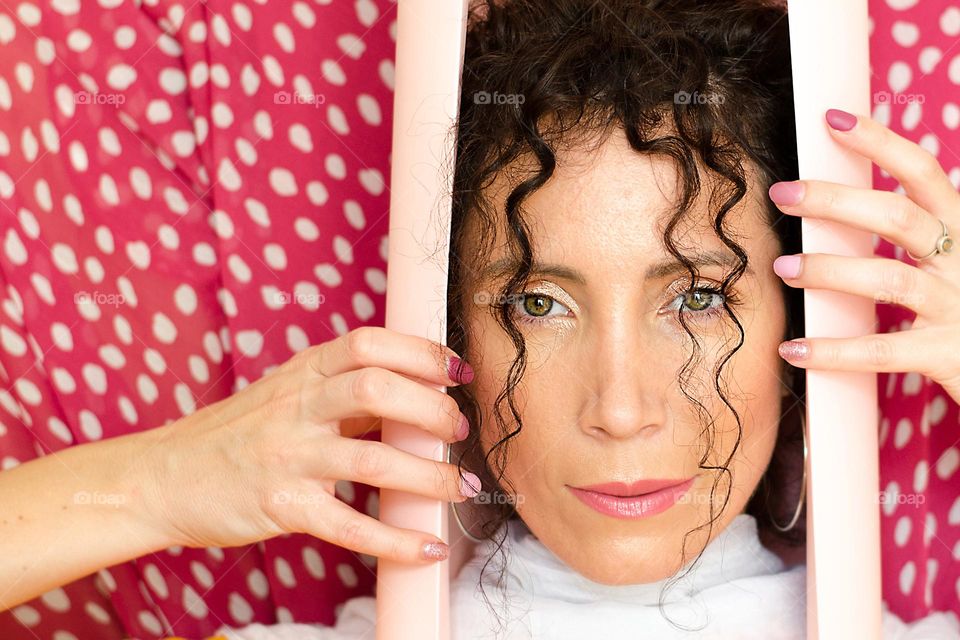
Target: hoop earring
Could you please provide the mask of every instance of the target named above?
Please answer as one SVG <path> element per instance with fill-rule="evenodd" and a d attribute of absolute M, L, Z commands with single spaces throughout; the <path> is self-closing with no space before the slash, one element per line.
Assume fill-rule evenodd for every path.
<path fill-rule="evenodd" d="M 792 530 L 796 524 L 798 520 L 805 503 L 808 449 L 807 445 L 805 416 L 801 412 L 801 430 L 803 438 L 803 472 L 801 488 L 799 500 L 794 514 L 788 525 L 782 526 L 776 522 L 772 515 L 770 517 L 772 523 L 775 528 L 783 533 Z"/>
<path fill-rule="evenodd" d="M 456 502 L 450 502 L 449 504 L 454 516 L 454 518 L 461 532 L 469 539 L 475 542 L 480 543 L 484 542 L 484 540 L 475 536 L 466 530 L 459 515 L 456 505 Z M 448 443 L 446 446 L 446 454 L 445 458 L 447 463 L 451 463 L 451 456 L 452 446 Z"/>

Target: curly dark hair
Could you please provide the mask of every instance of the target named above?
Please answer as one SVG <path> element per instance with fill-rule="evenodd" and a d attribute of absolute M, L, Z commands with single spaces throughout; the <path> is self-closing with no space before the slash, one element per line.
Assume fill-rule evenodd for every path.
<path fill-rule="evenodd" d="M 788 26 L 783 6 L 758 0 L 478 0 L 470 8 L 459 113 L 453 187 L 448 300 L 448 346 L 465 355 L 470 342 L 465 321 L 471 277 L 467 265 L 486 262 L 497 227 L 497 209 L 484 194 L 497 176 L 519 161 L 532 158 L 534 169 L 510 191 L 505 204 L 509 249 L 521 267 L 508 278 L 495 300 L 508 300 L 528 282 L 533 259 L 530 230 L 521 210 L 524 200 L 549 180 L 555 169 L 558 144 L 605 137 L 616 127 L 622 127 L 630 146 L 639 153 L 664 155 L 674 161 L 683 189 L 662 237 L 665 248 L 688 269 L 692 289 L 700 274 L 679 249 L 674 232 L 701 190 L 701 166 L 710 176 L 714 233 L 740 260 L 720 286 L 727 318 L 737 329 L 739 340 L 714 368 L 714 389 L 734 416 L 738 430 L 737 443 L 721 466 L 704 466 L 708 455 L 701 457 L 700 468 L 718 471 L 711 493 L 711 520 L 693 531 L 713 526 L 729 499 L 729 485 L 719 510 L 714 514 L 713 495 L 740 443 L 742 420 L 721 387 L 723 366 L 743 344 L 743 327 L 727 300 L 729 290 L 747 268 L 747 254 L 725 229 L 726 214 L 748 193 L 744 162 L 753 163 L 764 186 L 798 177 Z M 493 408 L 499 441 L 485 454 L 480 443 L 481 413 L 468 385 L 450 389 L 474 427 L 468 439 L 458 445 L 458 464 L 479 474 L 485 485 L 509 498 L 491 500 L 480 537 L 492 540 L 512 520 L 518 518 L 505 470 L 509 441 L 523 426 L 513 395 L 526 366 L 526 345 L 507 304 L 494 304 L 495 317 L 515 346 L 515 358 Z M 802 466 L 801 414 L 805 395 L 805 376 L 793 374 L 791 406 L 783 413 L 772 460 L 745 510 L 756 517 L 762 537 L 797 547 L 805 542 L 804 518 L 787 534 L 775 529 L 771 523 L 788 521 L 796 507 Z M 784 253 L 800 252 L 800 219 L 782 214 L 763 193 L 768 219 Z M 700 353 L 700 344 L 678 311 L 679 321 L 695 346 L 680 372 L 680 388 L 704 422 L 708 453 L 713 442 L 713 419 L 703 404 L 688 391 L 691 367 Z M 784 339 L 803 334 L 802 290 L 783 286 L 788 326 Z M 481 229 L 476 247 L 464 242 L 468 219 Z M 494 93 L 524 97 L 522 101 L 493 101 L 480 97 Z M 505 404 L 513 421 L 503 418 Z"/>

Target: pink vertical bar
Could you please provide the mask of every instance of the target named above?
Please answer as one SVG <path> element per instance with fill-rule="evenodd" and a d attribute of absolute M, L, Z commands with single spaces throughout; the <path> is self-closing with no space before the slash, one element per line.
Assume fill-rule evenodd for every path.
<path fill-rule="evenodd" d="M 446 343 L 446 299 L 452 179 L 455 154 L 455 124 L 459 109 L 459 91 L 463 57 L 467 0 L 399 0 L 398 7 L 387 292 L 386 328 Z M 377 606 L 377 640 L 447 640 L 449 636 L 449 561 L 413 566 L 380 559 L 378 565 Z M 381 489 L 379 518 L 389 525 L 429 532 L 448 540 L 447 505 L 443 502 L 393 490 Z M 428 459 L 443 460 L 445 443 L 415 427 L 385 419 L 381 437 L 385 443 Z"/>
<path fill-rule="evenodd" d="M 878 493 L 878 412 L 876 374 L 816 371 L 807 372 L 809 457 L 807 637 L 824 639 L 879 638 L 881 617 L 880 529 Z M 868 159 L 846 151 L 831 139 L 823 116 L 829 107 L 860 114 L 871 114 L 867 0 L 789 0 L 789 15 L 800 178 L 830 181 L 863 188 L 871 188 L 871 165 Z M 805 291 L 806 334 L 811 337 L 850 337 L 875 333 L 877 327 L 873 300 L 822 290 Z M 803 252 L 872 257 L 872 235 L 842 225 L 803 219 Z"/>

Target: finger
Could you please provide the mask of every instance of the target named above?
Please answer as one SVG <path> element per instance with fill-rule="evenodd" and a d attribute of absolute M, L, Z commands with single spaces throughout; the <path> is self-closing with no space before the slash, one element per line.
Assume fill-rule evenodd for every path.
<path fill-rule="evenodd" d="M 473 378 L 473 369 L 454 352 L 445 346 L 422 337 L 403 334 L 380 327 L 361 327 L 331 341 L 310 348 L 304 357 L 311 368 L 322 375 L 328 377 L 359 368 L 376 366 L 392 370 L 418 380 L 444 386 L 470 383 Z"/>
<path fill-rule="evenodd" d="M 937 217 L 943 219 L 950 229 L 956 229 L 960 221 L 960 196 L 948 178 L 936 157 L 925 149 L 901 136 L 867 116 L 850 114 L 839 110 L 831 109 L 826 114 L 828 129 L 835 140 L 842 145 L 870 159 L 896 179 L 903 187 L 907 195 L 921 207 Z"/>
<path fill-rule="evenodd" d="M 840 256 L 829 254 L 797 254 L 789 256 L 780 256 L 774 262 L 774 270 L 791 287 L 832 290 L 870 298 L 876 302 L 894 304 L 907 308 L 928 319 L 939 320 L 958 317 L 953 301 L 957 294 L 945 280 L 901 261 L 882 258 L 863 258 Z"/>
<path fill-rule="evenodd" d="M 945 357 L 956 360 L 952 353 L 944 353 L 943 345 L 948 343 L 947 337 L 932 328 L 923 328 L 887 334 L 875 334 L 851 338 L 802 338 L 782 343 L 779 348 L 780 355 L 793 365 L 807 369 L 837 370 L 871 372 L 917 372 L 936 379 L 936 365 Z"/>
<path fill-rule="evenodd" d="M 333 496 L 322 494 L 326 497 L 321 506 L 311 505 L 310 529 L 307 533 L 356 552 L 406 563 L 428 563 L 446 559 L 449 554 L 449 547 L 440 539 L 415 530 L 389 526 L 370 516 L 358 512 Z"/>
<path fill-rule="evenodd" d="M 778 182 L 771 186 L 769 194 L 780 210 L 788 214 L 840 222 L 868 232 L 876 233 L 894 244 L 902 247 L 914 255 L 926 255 L 932 247 L 931 239 L 940 237 L 942 230 L 939 220 L 908 197 L 897 193 L 856 188 L 841 184 L 812 180 L 800 180 L 791 182 Z"/>
<path fill-rule="evenodd" d="M 453 442 L 465 439 L 469 433 L 470 423 L 460 411 L 456 400 L 440 390 L 421 384 L 395 372 L 378 367 L 368 367 L 349 371 L 328 378 L 318 378 L 306 381 L 304 405 L 309 417 L 321 422 L 357 417 L 378 417 L 417 426 L 447 441 Z"/>
<path fill-rule="evenodd" d="M 333 478 L 353 481 L 376 487 L 393 489 L 450 502 L 461 502 L 478 494 L 481 488 L 481 482 L 475 474 L 465 471 L 461 474 L 459 468 L 453 464 L 424 458 L 380 442 L 334 438 L 323 438 L 324 460 L 307 467 L 307 473 L 316 478 Z"/>

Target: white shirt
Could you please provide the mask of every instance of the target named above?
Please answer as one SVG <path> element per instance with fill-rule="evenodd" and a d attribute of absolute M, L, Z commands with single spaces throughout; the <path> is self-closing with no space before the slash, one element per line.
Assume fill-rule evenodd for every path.
<path fill-rule="evenodd" d="M 611 586 L 593 582 L 567 566 L 518 521 L 511 521 L 504 547 L 507 565 L 504 584 L 506 596 L 496 584 L 503 556 L 492 541 L 477 544 L 473 558 L 465 564 L 451 586 L 451 620 L 453 640 L 579 640 L 590 637 L 671 640 L 711 639 L 803 640 L 805 636 L 805 566 L 785 567 L 783 561 L 760 543 L 755 518 L 741 513 L 709 544 L 688 574 L 665 590 L 662 611 L 657 602 L 669 579 L 653 583 Z M 375 599 L 361 596 L 345 602 L 334 627 L 300 624 L 250 625 L 237 630 L 223 627 L 216 632 L 232 640 L 351 640 L 374 638 Z M 889 611 L 883 603 L 882 640 L 960 640 L 960 621 L 954 612 L 936 613 L 908 625 Z M 479 589 L 481 567 L 490 554 L 494 555 L 483 576 L 489 607 Z"/>

